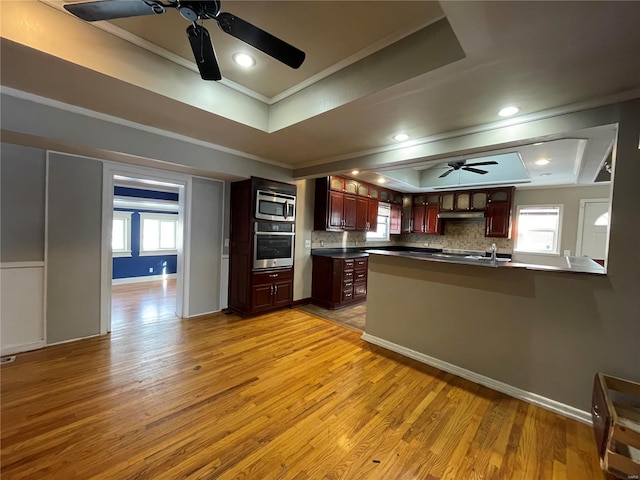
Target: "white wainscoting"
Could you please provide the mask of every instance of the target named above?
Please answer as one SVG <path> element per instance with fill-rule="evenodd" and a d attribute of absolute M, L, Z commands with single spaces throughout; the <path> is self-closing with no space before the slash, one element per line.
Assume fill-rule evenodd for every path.
<path fill-rule="evenodd" d="M 0 279 L 0 335 L 1 341 L 0 352 L 3 356 L 41 348 L 45 345 L 44 304 L 44 262 L 7 262 L 0 265 L 1 274 Z"/>
<path fill-rule="evenodd" d="M 226 309 L 228 306 L 228 290 L 229 268 L 229 255 L 222 255 L 221 267 L 220 290 L 220 310 Z"/>

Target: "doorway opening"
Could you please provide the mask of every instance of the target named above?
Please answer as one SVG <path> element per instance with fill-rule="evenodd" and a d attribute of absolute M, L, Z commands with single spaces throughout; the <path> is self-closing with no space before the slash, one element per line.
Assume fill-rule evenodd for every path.
<path fill-rule="evenodd" d="M 117 331 L 135 324 L 152 324 L 180 318 L 182 313 L 184 283 L 183 279 L 185 216 L 185 182 L 169 177 L 159 176 L 151 172 L 122 171 L 111 168 L 105 175 L 104 209 L 103 214 L 105 231 L 110 232 L 104 238 L 103 259 L 105 270 L 103 290 L 105 297 L 101 327 L 102 332 Z"/>

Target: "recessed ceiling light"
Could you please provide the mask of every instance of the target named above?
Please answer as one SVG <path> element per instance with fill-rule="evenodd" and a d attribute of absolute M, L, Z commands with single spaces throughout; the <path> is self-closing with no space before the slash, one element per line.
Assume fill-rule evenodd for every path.
<path fill-rule="evenodd" d="M 520 108 L 513 106 L 509 106 L 502 108 L 498 113 L 499 116 L 506 117 L 511 116 L 519 112 Z"/>
<path fill-rule="evenodd" d="M 553 174 L 549 172 L 544 172 L 546 173 L 541 173 L 540 176 L 549 176 Z"/>
<path fill-rule="evenodd" d="M 545 158 L 537 160 L 534 163 L 537 165 L 543 166 L 549 164 L 550 162 L 550 160 L 548 159 L 543 159 Z"/>
<path fill-rule="evenodd" d="M 405 133 L 399 133 L 395 135 L 394 134 L 393 139 L 400 142 L 405 141 L 410 137 Z"/>
<path fill-rule="evenodd" d="M 246 67 L 250 67 L 254 66 L 256 62 L 254 58 L 251 56 L 245 53 L 237 53 L 233 55 L 233 59 L 235 63 L 241 66 Z"/>
<path fill-rule="evenodd" d="M 380 179 L 379 177 L 378 181 L 377 179 L 378 183 L 382 184 L 386 182 L 386 180 L 385 179 L 381 177 Z"/>
<path fill-rule="evenodd" d="M 539 146 L 544 144 L 544 142 L 537 142 L 533 144 L 535 146 Z"/>
<path fill-rule="evenodd" d="M 351 174 L 356 175 L 360 173 L 360 171 L 358 170 L 352 170 Z"/>

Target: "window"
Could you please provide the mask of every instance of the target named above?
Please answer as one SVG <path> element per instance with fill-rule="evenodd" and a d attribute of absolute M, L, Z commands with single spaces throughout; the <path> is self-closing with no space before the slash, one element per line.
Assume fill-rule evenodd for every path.
<path fill-rule="evenodd" d="M 177 226 L 178 216 L 170 214 L 148 213 L 140 213 L 140 255 L 145 256 L 156 255 L 177 254 Z"/>
<path fill-rule="evenodd" d="M 122 257 L 131 256 L 131 218 L 132 212 L 114 211 L 113 213 L 112 236 L 112 253 L 113 257 Z"/>
<path fill-rule="evenodd" d="M 609 224 L 609 215 L 608 213 L 604 213 L 598 217 L 594 222 L 594 226 L 608 226 Z"/>
<path fill-rule="evenodd" d="M 560 244 L 560 231 L 562 207 L 557 205 L 551 206 L 546 206 L 519 206 L 517 210 L 517 234 L 515 250 L 519 252 L 547 254 L 559 254 Z"/>
<path fill-rule="evenodd" d="M 389 236 L 390 212 L 390 208 L 388 204 L 381 203 L 378 208 L 377 227 L 375 231 L 368 231 L 366 234 L 366 240 L 389 240 Z"/>

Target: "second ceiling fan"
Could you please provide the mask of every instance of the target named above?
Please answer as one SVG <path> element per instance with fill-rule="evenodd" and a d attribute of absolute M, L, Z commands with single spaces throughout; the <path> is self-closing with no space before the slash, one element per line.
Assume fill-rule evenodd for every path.
<path fill-rule="evenodd" d="M 294 69 L 299 68 L 305 59 L 305 53 L 297 48 L 242 19 L 230 13 L 220 12 L 221 4 L 220 0 L 201 1 L 163 0 L 100 0 L 63 5 L 65 9 L 82 20 L 90 22 L 165 13 L 167 9 L 176 9 L 184 18 L 192 23 L 187 29 L 187 34 L 202 80 L 218 80 L 222 78 L 208 31 L 201 25 L 196 24 L 198 20 L 215 20 L 223 31 L 244 42 Z"/>

